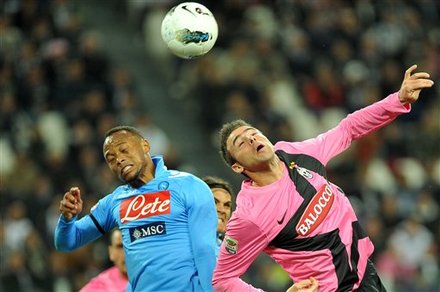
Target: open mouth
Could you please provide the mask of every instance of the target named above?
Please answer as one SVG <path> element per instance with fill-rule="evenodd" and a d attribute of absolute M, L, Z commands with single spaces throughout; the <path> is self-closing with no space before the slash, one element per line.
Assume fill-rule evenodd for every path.
<path fill-rule="evenodd" d="M 264 145 L 260 145 L 256 147 L 258 148 L 256 149 L 258 153 L 263 147 L 264 149 Z"/>
<path fill-rule="evenodd" d="M 121 169 L 121 174 L 124 175 L 128 173 L 128 171 L 129 173 L 132 167 L 132 165 L 128 165 L 124 167 Z"/>

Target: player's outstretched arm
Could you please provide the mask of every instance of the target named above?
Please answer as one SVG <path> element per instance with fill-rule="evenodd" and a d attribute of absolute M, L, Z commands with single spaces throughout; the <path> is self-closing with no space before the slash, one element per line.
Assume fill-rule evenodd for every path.
<path fill-rule="evenodd" d="M 352 141 L 363 137 L 372 132 L 383 127 L 391 122 L 401 114 L 410 112 L 412 103 L 418 100 L 421 90 L 432 87 L 434 83 L 430 78 L 429 74 L 425 72 L 420 72 L 414 73 L 418 65 L 413 65 L 405 71 L 404 77 L 399 91 L 391 94 L 385 98 L 375 103 L 350 114 L 345 118 L 334 128 L 320 135 L 316 138 L 308 140 L 302 144 L 302 149 L 295 148 L 295 151 L 302 151 L 307 154 L 310 153 L 321 162 L 326 165 L 328 161 L 346 149 L 351 145 Z M 287 143 L 285 147 L 290 147 Z"/>
<path fill-rule="evenodd" d="M 310 278 L 296 283 L 290 287 L 287 291 L 288 292 L 316 292 L 318 291 L 319 283 L 315 278 L 311 277 Z"/>
<path fill-rule="evenodd" d="M 430 75 L 425 72 L 419 72 L 412 74 L 417 67 L 417 65 L 413 65 L 405 71 L 404 78 L 401 87 L 399 91 L 399 99 L 402 104 L 412 103 L 418 100 L 421 90 L 423 89 L 432 87 L 434 84 L 433 80 L 429 79 Z"/>

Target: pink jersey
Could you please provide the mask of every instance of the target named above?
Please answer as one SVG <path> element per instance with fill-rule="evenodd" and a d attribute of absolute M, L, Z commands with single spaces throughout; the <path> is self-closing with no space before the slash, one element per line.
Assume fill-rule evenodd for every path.
<path fill-rule="evenodd" d="M 117 267 L 114 266 L 102 272 L 98 275 L 90 280 L 90 282 L 85 285 L 79 292 L 122 292 L 126 290 L 128 283 L 128 279 L 121 274 Z"/>
<path fill-rule="evenodd" d="M 215 291 L 253 291 L 258 290 L 244 282 L 239 278 L 262 251 L 271 256 L 290 276 L 296 282 L 314 276 L 319 282 L 319 291 L 350 291 L 358 288 L 363 277 L 367 261 L 374 249 L 372 242 L 360 227 L 353 209 L 343 190 L 326 180 L 325 167 L 329 160 L 348 148 L 353 140 L 357 139 L 389 123 L 402 113 L 410 111 L 410 105 L 401 105 L 397 92 L 386 98 L 351 114 L 341 121 L 338 126 L 315 138 L 300 142 L 279 142 L 275 144 L 276 153 L 285 164 L 283 175 L 281 179 L 269 185 L 255 188 L 248 179 L 244 181 L 237 198 L 237 207 L 228 223 L 225 239 L 222 244 L 213 278 Z"/>

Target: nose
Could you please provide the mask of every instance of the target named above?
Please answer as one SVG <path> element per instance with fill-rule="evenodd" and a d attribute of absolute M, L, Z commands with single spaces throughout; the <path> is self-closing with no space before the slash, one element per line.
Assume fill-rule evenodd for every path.
<path fill-rule="evenodd" d="M 256 138 L 255 137 L 251 135 L 247 135 L 247 138 L 251 144 L 256 141 Z"/>
<path fill-rule="evenodd" d="M 118 166 L 125 160 L 122 158 L 116 158 L 116 162 Z"/>
<path fill-rule="evenodd" d="M 226 213 L 225 209 L 227 208 L 223 207 L 225 206 L 219 205 L 217 207 L 217 212 L 221 214 L 225 214 Z"/>

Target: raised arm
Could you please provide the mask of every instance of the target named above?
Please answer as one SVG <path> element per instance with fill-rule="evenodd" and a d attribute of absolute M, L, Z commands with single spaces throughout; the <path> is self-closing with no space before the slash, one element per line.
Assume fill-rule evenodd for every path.
<path fill-rule="evenodd" d="M 405 73 L 403 81 L 400 90 L 373 104 L 350 114 L 345 118 L 334 128 L 314 138 L 299 144 L 283 142 L 279 142 L 278 149 L 295 148 L 291 150 L 313 155 L 325 165 L 330 159 L 339 154 L 350 146 L 352 141 L 360 138 L 388 124 L 396 118 L 400 114 L 409 112 L 411 108 L 410 104 L 417 100 L 422 89 L 431 87 L 434 83 L 429 78 L 429 74 L 425 72 L 413 73 L 417 66 L 413 64 Z"/>
<path fill-rule="evenodd" d="M 77 221 L 77 216 L 82 210 L 82 205 L 83 205 L 79 188 L 74 187 L 64 194 L 63 199 L 61 200 L 59 209 L 61 214 L 55 230 L 54 242 L 56 250 L 65 252 L 73 250 L 86 244 L 98 238 L 104 233 L 99 230 L 91 215 L 88 215 Z"/>

